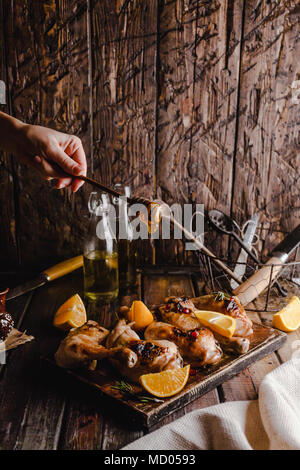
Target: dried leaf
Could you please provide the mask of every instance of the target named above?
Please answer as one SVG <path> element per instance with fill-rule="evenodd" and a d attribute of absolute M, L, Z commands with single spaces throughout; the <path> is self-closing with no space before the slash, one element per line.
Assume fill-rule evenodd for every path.
<path fill-rule="evenodd" d="M 25 343 L 33 340 L 35 338 L 32 336 L 28 336 L 25 332 L 21 332 L 16 329 L 13 329 L 9 336 L 8 336 L 4 342 L 0 342 L 0 352 L 2 352 L 10 350 L 16 348 L 21 345 Z"/>

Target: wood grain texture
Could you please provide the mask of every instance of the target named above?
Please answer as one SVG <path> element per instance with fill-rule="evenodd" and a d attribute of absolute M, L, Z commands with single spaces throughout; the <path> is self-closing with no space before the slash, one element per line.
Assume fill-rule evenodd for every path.
<path fill-rule="evenodd" d="M 194 297 L 195 293 L 190 275 L 174 274 L 170 274 L 164 273 L 162 274 L 148 274 L 144 276 L 143 283 L 143 287 L 144 293 L 143 297 L 146 304 L 155 306 L 163 303 L 165 298 L 171 296 L 183 296 Z"/>
<path fill-rule="evenodd" d="M 155 79 L 155 63 L 157 33 L 156 18 L 157 4 L 156 0 L 146 2 L 135 0 L 128 2 L 116 0 L 112 1 L 105 0 L 93 2 L 92 22 L 93 96 L 94 174 L 110 185 L 117 183 L 130 184 L 137 194 L 153 197 L 153 178 L 155 119 L 155 98 L 156 94 Z"/>
<path fill-rule="evenodd" d="M 300 53 L 299 38 L 300 28 L 299 3 L 292 1 L 278 1 L 274 2 L 250 0 L 246 2 L 245 25 L 242 53 L 239 113 L 236 160 L 232 210 L 234 215 L 239 221 L 243 221 L 256 211 L 260 212 L 262 222 L 271 231 L 263 234 L 263 238 L 267 238 L 264 248 L 263 254 L 267 253 L 281 236 L 271 228 L 291 231 L 300 222 L 299 201 L 299 119 L 300 107 L 294 101 L 296 91 L 292 83 L 299 79 L 298 57 Z"/>
<path fill-rule="evenodd" d="M 189 274 L 185 275 L 179 274 L 170 275 L 162 274 L 148 274 L 143 277 L 144 296 L 144 300 L 147 305 L 151 303 L 155 305 L 159 304 L 164 301 L 164 298 L 170 295 L 180 295 L 184 294 L 188 296 L 194 296 L 196 295 L 192 280 Z M 215 389 L 202 396 L 175 413 L 177 419 L 189 412 L 194 410 L 203 408 L 208 406 L 212 406 L 219 403 L 219 398 L 217 390 Z M 165 418 L 159 423 L 151 427 L 149 431 L 151 432 L 173 421 L 173 416 L 171 415 Z"/>
<path fill-rule="evenodd" d="M 246 369 L 228 381 L 218 387 L 220 401 L 256 399 L 257 397 L 260 384 L 265 375 L 273 370 L 282 362 L 278 356 L 285 353 L 285 360 L 291 357 L 291 353 L 289 345 L 289 336 L 286 342 L 278 352 L 274 352 L 251 365 Z M 262 310 L 265 306 L 265 296 L 262 296 L 256 301 L 246 307 L 255 311 L 247 311 L 247 314 L 253 322 L 263 323 L 271 327 L 273 322 L 269 319 L 273 316 L 269 313 L 262 313 L 258 314 L 255 309 Z M 197 295 L 203 295 L 206 293 L 205 289 L 206 285 L 202 278 L 194 274 L 196 290 Z M 274 308 L 274 303 L 284 305 L 288 301 L 284 298 L 277 297 L 277 292 L 272 289 L 270 300 L 270 308 Z M 294 285 L 290 288 L 292 293 L 289 295 L 297 294 L 297 287 Z M 270 321 L 265 321 L 267 316 Z"/>
<path fill-rule="evenodd" d="M 88 399 L 86 404 L 82 403 L 82 400 L 76 398 L 76 402 L 72 403 L 66 410 L 65 425 L 65 431 L 62 435 L 61 448 L 75 449 L 80 448 L 87 449 L 93 446 L 97 449 L 112 450 L 121 447 L 143 435 L 144 431 L 134 430 L 134 423 L 131 423 L 129 418 L 126 422 L 121 420 L 110 411 L 108 413 L 105 406 L 95 406 L 93 401 Z M 159 274 L 154 275 L 146 275 L 143 280 L 144 300 L 147 304 L 161 303 L 168 292 L 168 285 L 174 285 L 182 292 L 187 292 L 192 296 L 194 292 L 189 275 L 171 275 L 166 277 Z M 186 407 L 163 419 L 161 423 L 151 428 L 150 431 L 155 429 L 168 423 L 190 411 L 219 403 L 218 398 L 217 390 L 213 390 L 204 396 L 196 400 Z M 85 393 L 86 388 L 82 386 L 82 392 L 78 393 Z M 122 305 L 127 299 L 123 299 Z"/>
<path fill-rule="evenodd" d="M 281 280 L 281 282 L 289 291 L 288 297 L 284 298 L 278 296 L 276 291 L 271 292 L 271 298 L 269 304 L 269 308 L 273 312 L 263 312 L 259 314 L 262 322 L 268 326 L 272 326 L 273 314 L 276 312 L 280 311 L 288 302 L 292 297 L 294 295 L 300 296 L 300 288 L 296 284 L 289 282 L 284 282 L 283 284 Z M 277 356 L 280 362 L 285 362 L 291 358 L 293 354 L 298 354 L 299 349 L 300 345 L 300 331 L 299 329 L 294 332 L 288 333 L 286 342 L 277 352 Z M 260 309 L 264 309 L 265 305 L 265 294 L 255 301 L 254 305 Z"/>
<path fill-rule="evenodd" d="M 230 209 L 238 91 L 240 49 L 242 25 L 242 12 L 243 2 L 196 1 L 188 2 L 176 0 L 162 3 L 160 15 L 159 72 L 158 143 L 157 153 L 158 194 L 168 202 L 193 203 L 204 203 L 206 211 L 216 206 L 227 213 Z M 172 258 L 169 245 L 177 252 L 177 261 L 183 261 L 189 253 L 185 253 L 182 245 L 179 241 L 177 244 L 164 243 L 161 252 L 167 252 L 164 258 Z M 211 239 L 207 239 L 206 244 L 213 244 L 219 255 L 226 250 L 227 240 L 217 244 Z"/>
<path fill-rule="evenodd" d="M 156 64 L 157 30 L 156 18 L 157 12 L 157 0 L 144 1 L 140 0 L 123 1 L 117 0 L 96 0 L 93 4 L 91 16 L 92 84 L 93 131 L 92 165 L 94 176 L 108 185 L 119 183 L 130 185 L 135 194 L 152 198 L 154 194 L 155 130 L 156 100 Z M 139 262 L 152 264 L 152 246 L 148 240 L 139 242 Z"/>
<path fill-rule="evenodd" d="M 88 390 L 85 384 L 73 383 L 60 379 L 58 374 L 50 374 L 39 368 L 39 354 L 46 355 L 55 349 L 61 337 L 51 326 L 54 313 L 60 304 L 76 292 L 80 292 L 82 285 L 81 273 L 77 272 L 50 284 L 25 297 L 8 301 L 8 309 L 14 316 L 20 329 L 25 329 L 37 339 L 10 353 L 8 363 L 0 373 L 0 400 L 2 412 L 0 426 L 0 449 L 117 449 L 140 437 L 145 431 L 135 431 L 130 422 L 124 423 L 114 411 Z M 278 359 L 273 354 L 252 365 L 238 376 L 174 413 L 150 430 L 151 431 L 180 417 L 190 411 L 213 405 L 225 400 L 239 400 L 256 397 L 258 386 L 264 375 L 278 365 Z M 167 282 L 164 289 L 160 281 L 161 274 L 149 275 L 144 285 L 145 301 L 152 303 L 149 296 L 154 294 L 159 302 L 167 294 Z M 185 274 L 172 274 L 167 281 L 181 287 L 183 291 L 192 291 L 190 277 Z M 285 352 L 282 356 L 283 363 L 293 351 L 291 344 L 289 350 L 284 347 Z M 160 299 L 157 293 L 161 289 Z M 251 314 L 256 319 L 256 314 Z"/>
<path fill-rule="evenodd" d="M 58 1 L 36 2 L 29 0 L 23 1 L 15 0 L 9 3 L 5 2 L 5 36 L 7 44 L 7 64 L 12 106 L 11 111 L 13 115 L 28 123 L 45 125 L 82 137 L 85 149 L 89 156 L 89 118 L 87 16 L 86 1 Z M 55 258 L 62 259 L 81 252 L 81 242 L 87 216 L 85 190 L 80 191 L 76 198 L 67 191 L 50 190 L 49 183 L 43 181 L 27 167 L 17 165 L 18 189 L 16 195 L 18 199 L 15 203 L 18 207 L 18 225 L 21 261 L 23 265 L 35 267 L 44 267 Z"/>
<path fill-rule="evenodd" d="M 222 384 L 219 388 L 222 401 L 251 400 L 257 399 L 258 395 L 259 386 L 265 375 L 280 365 L 276 351 L 258 361 L 252 364 L 246 369 L 229 381 Z M 255 312 L 250 311 L 246 313 L 253 322 L 261 323 L 261 316 Z M 255 304 L 249 304 L 249 308 L 255 308 Z M 270 323 L 268 326 L 272 326 Z"/>
<path fill-rule="evenodd" d="M 131 399 L 125 399 L 113 390 L 112 386 L 118 378 L 113 369 L 101 363 L 95 372 L 90 372 L 86 370 L 76 370 L 72 371 L 59 369 L 51 359 L 44 359 L 53 369 L 57 376 L 69 376 L 91 387 L 99 399 L 99 405 L 104 410 L 109 410 L 110 418 L 117 415 L 118 421 L 124 421 L 126 427 L 130 422 L 135 428 L 140 429 L 142 425 L 148 428 L 158 423 L 164 418 L 169 418 L 174 412 L 181 411 L 187 405 L 211 391 L 240 372 L 266 355 L 279 348 L 285 341 L 286 335 L 275 331 L 260 324 L 254 324 L 254 333 L 251 339 L 251 345 L 248 353 L 239 357 L 229 356 L 224 356 L 217 366 L 211 369 L 200 369 L 195 376 L 191 376 L 183 390 L 173 397 L 168 398 L 161 403 L 143 404 Z M 248 390 L 247 382 L 241 384 L 240 393 Z M 207 401 L 203 402 L 202 407 L 206 406 Z"/>
<path fill-rule="evenodd" d="M 150 197 L 156 193 L 170 202 L 204 202 L 207 209 L 217 206 L 241 222 L 258 210 L 266 230 L 261 233 L 266 242 L 260 244 L 264 255 L 282 236 L 276 230 L 290 231 L 299 221 L 299 104 L 295 103 L 296 91 L 292 84 L 300 78 L 296 60 L 299 55 L 299 4 L 291 0 L 208 1 L 200 0 L 92 0 L 47 0 L 43 2 L 14 0 L 2 3 L 0 45 L 0 79 L 7 76 L 11 108 L 3 109 L 28 122 L 47 125 L 82 136 L 88 158 L 89 174 L 108 184 L 118 182 L 129 183 L 137 193 Z M 7 368 L 2 369 L 0 399 L 3 412 L 0 426 L 1 448 L 23 448 L 114 449 L 126 444 L 140 435 L 123 427 L 118 420 L 106 414 L 92 401 L 87 404 L 83 392 L 54 384 L 35 371 L 40 350 L 49 346 L 49 319 L 64 295 L 71 295 L 78 284 L 65 285 L 63 290 L 60 284 L 36 294 L 29 306 L 20 300 L 11 305 L 18 319 L 29 308 L 30 314 L 21 325 L 46 338 L 46 343 L 31 343 L 11 353 Z M 6 155 L 1 155 L 0 186 L 1 215 L 0 234 L 0 270 L 11 268 L 21 262 L 33 270 L 80 252 L 86 220 L 87 187 L 74 197 L 67 192 L 49 191 L 49 186 Z M 217 403 L 221 400 L 255 398 L 260 383 L 265 374 L 290 357 L 299 343 L 299 332 L 289 334 L 287 342 L 279 352 L 261 360 L 233 379 L 188 406 L 192 409 Z M 180 243 L 169 243 L 157 248 L 157 262 L 188 261 Z M 218 252 L 226 253 L 227 241 L 215 241 L 215 234 L 209 234 L 207 241 Z M 162 283 L 146 284 L 143 290 L 161 298 Z M 171 278 L 172 290 L 193 290 L 188 280 L 182 284 Z M 263 313 L 259 317 L 267 324 L 271 323 L 273 314 Z M 147 245 L 142 259 L 152 261 Z M 174 418 L 167 417 L 164 424 Z"/>
<path fill-rule="evenodd" d="M 164 273 L 164 274 L 148 274 L 143 277 L 144 300 L 147 305 L 151 304 L 153 305 L 157 305 L 163 302 L 165 297 L 172 295 L 179 295 L 194 296 L 196 295 L 190 275 L 174 274 L 174 275 Z M 194 410 L 203 408 L 208 406 L 212 406 L 219 403 L 219 398 L 217 389 L 215 389 L 202 396 L 175 413 L 177 419 L 189 412 Z M 150 432 L 173 421 L 173 416 L 171 415 L 165 418 L 159 423 L 150 428 Z"/>
<path fill-rule="evenodd" d="M 15 169 L 10 155 L 4 152 L 0 151 L 0 195 L 1 207 L 0 240 L 1 251 L 0 258 L 0 271 L 17 268 L 19 259 L 18 239 L 16 222 L 15 191 Z M 6 59 L 7 53 L 7 44 L 4 32 L 3 26 L 6 22 L 7 18 L 3 6 L 3 2 L 0 5 L 0 80 L 5 83 L 6 93 L 6 97 L 5 102 L 0 103 L 0 110 L 9 114 L 10 108 L 10 91 L 7 74 L 7 63 Z"/>
<path fill-rule="evenodd" d="M 294 0 L 270 2 L 266 0 L 258 1 L 151 0 L 77 1 L 72 0 L 39 2 L 15 0 L 3 3 L 3 34 L 5 45 L 1 42 L 1 74 L 7 73 L 12 113 L 27 122 L 43 124 L 81 136 L 88 156 L 89 173 L 110 185 L 118 182 L 130 184 L 136 193 L 150 197 L 157 194 L 168 202 L 203 202 L 206 210 L 216 206 L 234 216 L 241 224 L 257 210 L 266 229 L 262 233 L 263 242 L 260 247 L 264 256 L 282 235 L 275 230 L 289 231 L 299 220 L 299 141 L 298 134 L 299 108 L 297 86 L 299 75 L 295 59 L 299 54 L 299 7 Z M 1 265 L 13 266 L 19 260 L 25 265 L 44 268 L 53 256 L 58 260 L 79 253 L 87 219 L 86 202 L 90 189 L 86 186 L 74 197 L 67 191 L 49 191 L 49 186 L 21 165 L 14 169 L 7 155 L 2 158 L 1 194 L 8 193 L 2 212 L 5 223 L 1 225 L 1 237 L 7 250 L 1 253 Z M 182 241 L 156 244 L 156 262 L 190 262 L 192 257 L 185 251 Z M 206 241 L 219 254 L 226 254 L 228 240 L 209 232 Z M 143 261 L 152 262 L 154 258 L 147 243 L 145 249 L 141 250 Z"/>
<path fill-rule="evenodd" d="M 35 340 L 21 348 L 11 351 L 1 379 L 0 401 L 2 410 L 2 417 L 0 425 L 0 448 L 15 449 L 52 449 L 56 448 L 64 404 L 64 394 L 59 391 L 55 382 L 51 382 L 40 373 L 40 354 L 54 347 L 53 342 L 57 341 L 51 333 L 53 307 L 56 307 L 55 298 L 60 302 L 63 294 L 63 289 L 53 284 L 50 289 L 41 289 L 29 304 L 22 299 L 15 300 L 8 302 L 7 307 L 12 314 L 14 318 L 23 317 L 23 321 L 20 325 L 19 329 L 25 329 L 35 336 Z"/>
<path fill-rule="evenodd" d="M 110 402 L 105 405 L 108 395 L 111 399 L 113 393 L 110 385 L 114 383 L 113 370 L 107 371 L 103 363 L 95 373 L 81 370 L 76 371 L 62 371 L 52 363 L 53 373 L 70 376 L 88 385 L 99 395 L 102 419 L 98 416 L 98 422 L 104 419 L 108 435 L 114 436 L 115 432 L 116 419 L 113 409 L 118 410 L 118 417 L 125 422 L 127 427 L 131 422 L 136 427 L 140 428 L 141 422 L 148 427 L 158 423 L 163 418 L 169 423 L 172 412 L 177 411 L 176 417 L 181 416 L 186 412 L 182 409 L 189 403 L 189 410 L 196 409 L 206 406 L 218 397 L 215 387 L 222 384 L 224 380 L 234 377 L 233 381 L 227 384 L 227 389 L 236 393 L 237 397 L 246 399 L 253 398 L 253 395 L 249 395 L 250 390 L 255 392 L 248 370 L 236 377 L 233 376 L 272 350 L 284 341 L 285 337 L 270 330 L 256 324 L 254 328 L 254 333 L 251 343 L 251 347 L 248 354 L 238 358 L 224 356 L 223 360 L 212 370 L 199 372 L 196 377 L 191 377 L 185 389 L 174 397 L 165 400 L 163 404 L 142 405 L 130 400 L 124 403 L 119 396 L 114 396 L 114 403 Z M 145 294 L 144 299 L 149 306 L 162 301 L 168 291 L 168 285 L 175 285 L 180 286 L 180 292 L 184 295 L 193 296 L 194 292 L 191 286 L 190 277 L 184 274 L 170 275 L 156 275 L 144 275 Z M 234 394 L 225 395 L 226 387 L 221 395 L 223 399 L 229 400 L 236 399 Z M 199 400 L 195 404 L 191 405 L 195 398 L 212 391 L 203 401 Z M 124 429 L 124 424 L 121 428 L 118 420 L 117 422 L 120 432 L 117 433 L 119 439 Z M 235 387 L 236 378 L 246 377 L 244 381 L 239 380 Z M 111 445 L 106 442 L 104 436 L 102 446 Z M 129 438 L 128 433 L 124 433 L 124 437 Z M 132 440 L 136 434 L 132 432 Z M 86 398 L 89 405 L 91 400 Z M 108 409 L 109 415 L 104 411 Z M 51 363 L 51 359 L 45 362 Z M 71 425 L 71 429 L 76 429 Z"/>

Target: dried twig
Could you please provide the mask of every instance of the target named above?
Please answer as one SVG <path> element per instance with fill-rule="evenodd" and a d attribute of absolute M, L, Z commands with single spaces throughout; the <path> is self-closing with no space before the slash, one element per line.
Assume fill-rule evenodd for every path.
<path fill-rule="evenodd" d="M 112 385 L 110 389 L 117 390 L 130 398 L 132 398 L 139 401 L 143 403 L 156 402 L 162 402 L 164 401 L 150 396 L 142 395 L 138 393 L 134 392 L 132 386 L 128 383 L 124 381 L 120 381 L 120 382 L 116 381 L 114 385 Z"/>

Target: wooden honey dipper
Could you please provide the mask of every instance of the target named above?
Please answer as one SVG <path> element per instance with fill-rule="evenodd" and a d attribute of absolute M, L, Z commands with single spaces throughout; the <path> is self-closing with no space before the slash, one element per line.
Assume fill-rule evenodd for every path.
<path fill-rule="evenodd" d="M 207 248 L 175 219 L 171 213 L 165 214 L 161 210 L 161 216 L 171 221 L 175 225 L 176 225 L 182 230 L 186 237 L 196 244 L 200 250 L 210 257 L 214 263 L 218 265 L 226 274 L 236 281 L 239 285 L 242 284 L 241 280 L 219 259 Z M 86 176 L 79 175 L 75 177 L 84 181 L 99 189 L 100 189 L 116 197 L 124 197 L 119 192 L 93 179 Z M 142 197 L 136 197 L 126 197 L 129 203 L 134 204 L 138 203 L 148 206 L 151 204 L 159 205 L 160 204 L 150 200 Z"/>
<path fill-rule="evenodd" d="M 81 175 L 77 176 L 76 175 L 76 179 L 80 179 L 90 184 L 95 187 L 104 191 L 114 196 L 119 197 L 125 197 L 125 196 L 120 193 L 114 189 L 111 188 L 89 177 Z M 137 203 L 146 205 L 153 204 L 153 202 L 145 198 L 139 197 L 126 197 L 126 201 L 127 199 L 129 203 L 133 204 Z"/>

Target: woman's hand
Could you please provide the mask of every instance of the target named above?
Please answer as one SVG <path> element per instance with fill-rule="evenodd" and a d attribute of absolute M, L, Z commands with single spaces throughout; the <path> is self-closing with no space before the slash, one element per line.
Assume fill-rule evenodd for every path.
<path fill-rule="evenodd" d="M 81 141 L 77 136 L 65 134 L 46 127 L 25 124 L 3 113 L 0 113 L 0 126 L 4 121 L 4 131 L 0 132 L 0 147 L 12 152 L 23 162 L 35 169 L 45 180 L 57 179 L 56 188 L 60 189 L 71 186 L 73 192 L 76 192 L 84 182 L 76 178 L 77 175 L 86 175 L 87 166 L 85 153 Z"/>
<path fill-rule="evenodd" d="M 86 158 L 80 138 L 40 126 L 32 125 L 25 125 L 20 131 L 20 140 L 17 146 L 17 154 L 23 162 L 33 167 L 43 177 L 47 180 L 57 178 L 56 189 L 62 189 L 71 186 L 73 192 L 75 192 L 82 186 L 84 182 L 78 179 L 65 175 L 67 174 L 75 176 L 80 175 L 86 175 Z"/>

